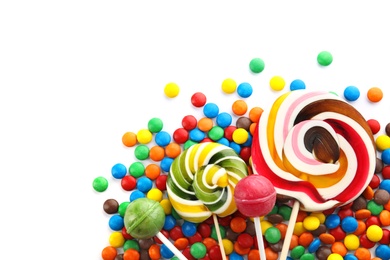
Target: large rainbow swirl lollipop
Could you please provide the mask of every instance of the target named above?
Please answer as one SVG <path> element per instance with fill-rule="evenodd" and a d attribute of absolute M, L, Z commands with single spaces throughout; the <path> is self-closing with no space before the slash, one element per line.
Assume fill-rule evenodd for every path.
<path fill-rule="evenodd" d="M 216 215 L 222 217 L 228 216 L 237 210 L 236 204 L 233 196 L 235 187 L 239 180 L 248 175 L 248 167 L 232 148 L 218 143 L 206 142 L 193 145 L 187 149 L 173 161 L 167 180 L 167 191 L 169 199 L 173 207 L 180 216 L 184 219 L 191 222 L 198 223 L 202 222 L 213 215 L 215 227 L 216 227 L 222 255 L 224 257 L 223 247 L 220 236 L 218 223 L 216 219 Z"/>
<path fill-rule="evenodd" d="M 268 178 L 274 186 L 278 195 L 288 196 L 295 199 L 291 221 L 300 208 L 306 211 L 321 211 L 350 203 L 362 193 L 372 178 L 375 170 L 376 154 L 374 139 L 366 120 L 355 108 L 332 93 L 326 92 L 309 92 L 305 90 L 296 90 L 280 96 L 273 104 L 270 110 L 264 112 L 258 124 L 257 133 L 253 135 L 252 152 L 252 164 L 254 172 Z"/>

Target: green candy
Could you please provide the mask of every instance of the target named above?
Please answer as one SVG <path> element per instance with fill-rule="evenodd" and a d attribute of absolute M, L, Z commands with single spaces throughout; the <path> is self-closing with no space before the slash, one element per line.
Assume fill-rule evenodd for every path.
<path fill-rule="evenodd" d="M 300 245 L 299 245 L 295 247 L 291 250 L 290 255 L 293 259 L 299 259 L 304 255 L 305 251 L 305 247 L 304 247 Z"/>
<path fill-rule="evenodd" d="M 159 202 L 146 198 L 139 198 L 130 203 L 126 209 L 124 217 L 124 224 L 127 232 L 133 237 L 139 239 L 145 239 L 150 238 L 156 235 L 163 227 L 165 220 L 165 214 L 163 209 Z"/>
<path fill-rule="evenodd" d="M 134 153 L 135 157 L 139 160 L 143 160 L 148 159 L 150 150 L 149 149 L 147 145 L 146 145 L 140 144 L 142 145 L 139 145 L 135 148 Z"/>
<path fill-rule="evenodd" d="M 318 54 L 317 59 L 318 63 L 323 66 L 327 66 L 331 64 L 333 60 L 332 54 L 326 51 L 323 51 Z"/>
<path fill-rule="evenodd" d="M 130 165 L 129 170 L 130 175 L 136 178 L 140 177 L 144 174 L 145 168 L 145 166 L 140 162 L 134 162 Z"/>
<path fill-rule="evenodd" d="M 315 259 L 314 255 L 309 253 L 307 253 L 303 254 L 300 258 L 300 260 L 313 260 Z"/>
<path fill-rule="evenodd" d="M 108 182 L 106 178 L 100 176 L 95 178 L 92 185 L 94 190 L 98 192 L 102 192 L 106 190 L 108 187 Z"/>
<path fill-rule="evenodd" d="M 367 208 L 371 213 L 372 215 L 377 216 L 383 211 L 384 207 L 383 205 L 378 204 L 373 200 L 372 200 L 367 203 Z"/>
<path fill-rule="evenodd" d="M 153 118 L 149 120 L 148 125 L 148 130 L 153 133 L 156 133 L 161 131 L 163 127 L 163 121 L 159 118 Z"/>
<path fill-rule="evenodd" d="M 278 214 L 282 215 L 284 220 L 289 220 L 291 215 L 292 208 L 286 205 L 281 205 L 278 210 Z"/>
<path fill-rule="evenodd" d="M 123 202 L 119 205 L 118 212 L 121 217 L 124 217 L 126 210 L 127 206 L 131 203 L 128 201 L 124 201 L 126 202 Z"/>
<path fill-rule="evenodd" d="M 216 141 L 220 139 L 224 136 L 224 129 L 222 127 L 218 126 L 213 126 L 215 127 L 212 127 L 208 133 L 208 137 L 214 141 Z"/>
<path fill-rule="evenodd" d="M 123 250 L 125 251 L 129 249 L 135 249 L 136 251 L 140 251 L 140 247 L 138 241 L 136 240 L 129 239 L 131 240 L 126 240 L 123 246 Z"/>
<path fill-rule="evenodd" d="M 190 253 L 193 257 L 197 259 L 201 259 L 201 258 L 205 257 L 206 253 L 207 253 L 207 249 L 205 245 L 201 242 L 195 242 L 195 243 L 191 245 L 190 249 Z"/>
<path fill-rule="evenodd" d="M 264 61 L 262 59 L 258 58 L 253 58 L 250 62 L 249 66 L 250 70 L 254 73 L 259 73 L 263 71 L 265 66 Z"/>
<path fill-rule="evenodd" d="M 218 237 L 217 232 L 214 224 L 211 229 L 211 232 L 210 237 L 216 240 L 217 241 L 218 241 Z M 219 226 L 221 238 L 225 238 L 226 234 L 226 230 L 225 230 L 224 226 L 223 226 L 219 224 Z"/>
<path fill-rule="evenodd" d="M 279 229 L 275 227 L 269 227 L 265 232 L 264 236 L 266 240 L 267 241 L 272 244 L 274 244 L 280 241 L 281 237 L 281 234 Z"/>

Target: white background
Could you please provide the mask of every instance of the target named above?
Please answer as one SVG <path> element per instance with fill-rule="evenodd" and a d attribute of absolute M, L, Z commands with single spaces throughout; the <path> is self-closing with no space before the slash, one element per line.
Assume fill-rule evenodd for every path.
<path fill-rule="evenodd" d="M 234 78 L 237 83 L 250 82 L 255 91 L 248 101 L 249 106 L 266 107 L 276 96 L 289 90 L 289 83 L 296 78 L 304 80 L 309 90 L 333 90 L 341 95 L 346 86 L 355 85 L 361 90 L 361 97 L 353 103 L 367 119 L 376 117 L 382 124 L 382 130 L 389 121 L 389 77 L 390 43 L 389 32 L 390 18 L 385 1 L 239 1 L 96 1 L 0 1 L 0 161 L 1 259 L 28 257 L 34 259 L 100 259 L 101 249 L 107 245 L 110 232 L 102 205 L 107 198 L 128 199 L 129 194 L 120 191 L 119 182 L 111 177 L 110 169 L 116 162 L 128 165 L 134 161 L 133 150 L 122 147 L 121 138 L 125 132 L 146 128 L 149 118 L 160 117 L 164 122 L 164 130 L 171 132 L 180 126 L 181 118 L 187 114 L 201 115 L 200 111 L 192 108 L 189 97 L 196 91 L 203 91 L 211 102 L 217 103 L 222 111 L 229 111 L 231 103 L 239 96 L 223 94 L 220 87 L 225 78 Z M 379 104 L 368 104 L 366 91 L 374 85 L 384 90 L 384 98 Z M 111 184 L 106 192 L 97 194 L 92 188 L 92 180 L 98 176 L 106 176 Z M 334 61 L 329 67 L 320 67 L 315 58 L 322 49 L 333 53 Z M 175 82 L 182 88 L 179 96 L 173 99 L 165 98 L 163 90 L 167 82 Z M 265 70 L 257 75 L 251 73 L 248 68 L 249 60 L 260 56 L 265 62 Z M 271 91 L 268 81 L 277 74 L 286 79 L 286 88 L 280 92 Z"/>

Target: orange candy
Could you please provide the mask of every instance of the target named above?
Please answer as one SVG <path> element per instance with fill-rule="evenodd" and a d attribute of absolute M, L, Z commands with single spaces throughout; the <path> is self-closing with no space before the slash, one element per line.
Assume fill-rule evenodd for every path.
<path fill-rule="evenodd" d="M 247 255 L 251 249 L 250 247 L 246 248 L 242 247 L 237 241 L 235 242 L 234 243 L 234 250 L 237 254 L 242 255 Z"/>
<path fill-rule="evenodd" d="M 286 234 L 287 228 L 288 227 L 287 224 L 281 223 L 279 223 L 274 226 L 280 231 L 281 235 L 281 239 L 284 239 Z"/>
<path fill-rule="evenodd" d="M 373 87 L 369 89 L 367 93 L 367 98 L 372 102 L 379 102 L 383 97 L 383 93 L 381 89 L 377 87 Z"/>
<path fill-rule="evenodd" d="M 249 131 L 253 137 L 257 124 L 258 123 L 252 123 L 249 128 Z"/>
<path fill-rule="evenodd" d="M 135 133 L 131 132 L 126 132 L 122 137 L 122 141 L 123 145 L 125 145 L 127 147 L 131 147 L 137 144 L 137 137 Z"/>
<path fill-rule="evenodd" d="M 218 245 L 217 241 L 214 239 L 210 237 L 205 238 L 202 242 L 206 247 L 207 251 L 211 250 L 209 249 L 216 245 Z"/>
<path fill-rule="evenodd" d="M 259 107 L 252 107 L 254 108 L 250 109 L 249 114 L 249 119 L 254 123 L 258 123 L 262 113 L 263 113 L 263 109 Z"/>
<path fill-rule="evenodd" d="M 156 244 L 152 244 L 154 245 L 151 245 L 149 249 L 148 248 L 149 257 L 153 260 L 159 260 L 161 257 L 160 250 L 160 246 Z"/>
<path fill-rule="evenodd" d="M 139 260 L 140 258 L 140 254 L 137 250 L 130 248 L 131 249 L 127 249 L 124 253 L 123 256 L 123 260 Z"/>
<path fill-rule="evenodd" d="M 332 235 L 328 233 L 323 233 L 319 235 L 319 237 L 320 241 L 324 243 L 325 244 L 333 244 L 335 241 L 335 237 Z"/>
<path fill-rule="evenodd" d="M 260 258 L 260 254 L 258 249 L 252 249 L 248 254 L 248 260 L 259 260 Z"/>
<path fill-rule="evenodd" d="M 247 104 L 244 100 L 236 100 L 232 105 L 232 110 L 235 115 L 240 116 L 244 115 L 247 111 L 248 107 Z"/>
<path fill-rule="evenodd" d="M 145 176 L 152 180 L 154 180 L 159 176 L 161 171 L 160 167 L 156 164 L 150 164 L 145 167 Z"/>
<path fill-rule="evenodd" d="M 382 226 L 389 226 L 390 224 L 390 211 L 386 210 L 382 210 L 380 214 L 379 215 L 380 223 L 381 221 Z"/>
<path fill-rule="evenodd" d="M 384 205 L 384 209 L 389 210 L 390 212 L 390 200 Z"/>
<path fill-rule="evenodd" d="M 208 132 L 212 128 L 214 124 L 212 119 L 207 117 L 204 117 L 198 120 L 198 127 L 201 131 L 206 132 Z"/>
<path fill-rule="evenodd" d="M 345 246 L 342 242 L 338 241 L 334 242 L 331 246 L 331 249 L 332 253 L 336 253 L 342 256 L 345 256 L 348 252 L 347 248 Z"/>
<path fill-rule="evenodd" d="M 164 158 L 165 154 L 165 149 L 162 147 L 157 145 L 152 147 L 151 146 L 149 153 L 149 158 L 154 161 L 160 161 Z"/>
<path fill-rule="evenodd" d="M 369 186 L 367 186 L 363 193 L 364 198 L 366 198 L 368 200 L 372 200 L 374 196 L 374 192 L 372 188 Z"/>
<path fill-rule="evenodd" d="M 356 250 L 354 254 L 359 260 L 371 260 L 371 254 L 369 250 L 365 248 L 361 247 L 357 249 Z"/>
<path fill-rule="evenodd" d="M 367 209 L 359 209 L 361 210 L 357 210 L 355 213 L 355 218 L 359 220 L 364 219 L 365 219 L 371 216 L 371 211 L 370 211 Z"/>
<path fill-rule="evenodd" d="M 353 234 L 359 236 L 365 233 L 366 229 L 366 225 L 364 221 L 362 220 L 357 220 L 358 225 L 357 229 L 353 232 Z"/>
<path fill-rule="evenodd" d="M 117 255 L 117 251 L 115 247 L 111 246 L 106 246 L 108 247 L 105 247 L 102 251 L 101 255 L 103 260 L 115 260 L 115 259 Z"/>
<path fill-rule="evenodd" d="M 174 143 L 169 143 L 165 148 L 165 152 L 166 156 L 171 158 L 175 158 L 180 155 L 181 151 L 182 153 L 181 146 L 179 144 L 172 142 Z"/>
<path fill-rule="evenodd" d="M 232 230 L 233 231 L 237 233 L 241 233 L 245 231 L 246 227 L 247 227 L 245 219 L 244 219 L 241 217 L 235 217 L 231 219 L 230 223 L 230 227 Z"/>
<path fill-rule="evenodd" d="M 291 240 L 289 248 L 291 250 L 295 247 L 299 245 L 299 237 L 297 235 L 293 234 L 291 238 Z"/>
<path fill-rule="evenodd" d="M 266 260 L 277 260 L 279 256 L 279 254 L 271 249 L 272 248 L 269 247 L 265 248 L 265 250 Z M 263 260 L 262 258 L 261 260 Z"/>
<path fill-rule="evenodd" d="M 184 250 L 189 244 L 189 240 L 187 238 L 183 237 L 182 238 L 178 238 L 174 243 L 174 246 L 178 249 L 180 250 Z"/>
<path fill-rule="evenodd" d="M 313 240 L 314 238 L 313 234 L 307 231 L 305 232 L 303 232 L 299 237 L 298 242 L 301 246 L 308 247 Z"/>
<path fill-rule="evenodd" d="M 298 213 L 296 222 L 303 222 L 303 221 L 308 214 L 307 212 L 303 211 L 299 210 L 301 211 L 298 211 Z"/>

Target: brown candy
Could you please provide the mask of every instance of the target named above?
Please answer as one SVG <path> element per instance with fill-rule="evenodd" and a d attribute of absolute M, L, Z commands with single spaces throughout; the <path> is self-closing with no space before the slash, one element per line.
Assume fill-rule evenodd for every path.
<path fill-rule="evenodd" d="M 273 224 L 277 224 L 282 222 L 284 220 L 282 215 L 278 214 L 271 214 L 267 216 L 267 220 Z"/>
<path fill-rule="evenodd" d="M 325 225 L 324 224 L 320 224 L 318 228 L 314 230 L 311 231 L 311 233 L 314 234 L 312 235 L 317 237 L 321 234 L 325 233 L 327 229 Z"/>
<path fill-rule="evenodd" d="M 383 169 L 384 165 L 383 161 L 379 158 L 376 158 L 376 160 L 375 173 L 381 173 Z"/>
<path fill-rule="evenodd" d="M 390 196 L 389 192 L 383 189 L 377 189 L 374 194 L 374 198 L 373 199 L 377 204 L 381 205 L 385 205 L 390 200 Z"/>
<path fill-rule="evenodd" d="M 274 251 L 276 252 L 280 252 L 282 251 L 283 243 L 285 241 L 281 240 L 276 243 L 272 244 L 273 243 L 268 243 L 269 247 Z"/>
<path fill-rule="evenodd" d="M 239 117 L 236 122 L 236 127 L 239 128 L 243 128 L 248 131 L 249 131 L 250 127 L 250 126 L 252 123 L 252 121 L 247 117 Z"/>
<path fill-rule="evenodd" d="M 154 238 L 150 238 L 148 239 L 140 239 L 138 240 L 139 246 L 141 249 L 145 249 L 146 250 L 150 248 L 150 246 L 154 244 L 155 243 L 153 239 Z"/>
<path fill-rule="evenodd" d="M 239 234 L 233 231 L 230 227 L 226 227 L 225 230 L 225 235 L 228 240 L 232 241 L 236 241 L 237 238 Z"/>
<path fill-rule="evenodd" d="M 352 206 L 351 205 L 352 210 L 356 212 L 357 211 L 361 209 L 365 209 L 367 205 L 367 201 L 363 196 L 359 196 L 358 198 L 354 200 Z"/>
<path fill-rule="evenodd" d="M 388 123 L 385 127 L 385 131 L 388 136 L 390 136 L 390 123 Z"/>
<path fill-rule="evenodd" d="M 151 258 L 150 258 L 148 250 L 141 250 L 140 253 L 140 260 L 151 260 Z"/>
<path fill-rule="evenodd" d="M 115 258 L 115 260 L 123 260 L 123 254 L 118 254 Z"/>
<path fill-rule="evenodd" d="M 328 257 L 332 252 L 330 248 L 331 247 L 325 246 L 320 246 L 316 252 L 317 259 L 320 260 L 326 260 Z"/>
<path fill-rule="evenodd" d="M 115 199 L 108 199 L 104 202 L 103 206 L 103 210 L 108 214 L 114 214 L 118 212 L 119 204 Z"/>
<path fill-rule="evenodd" d="M 247 221 L 247 226 L 245 232 L 252 236 L 256 236 L 256 232 L 254 223 L 251 221 Z"/>

